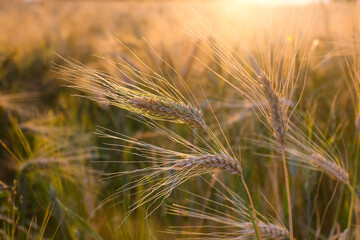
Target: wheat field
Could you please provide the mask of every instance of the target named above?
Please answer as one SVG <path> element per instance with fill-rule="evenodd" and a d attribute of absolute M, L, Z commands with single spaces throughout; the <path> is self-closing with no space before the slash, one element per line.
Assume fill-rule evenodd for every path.
<path fill-rule="evenodd" d="M 233 0 L 212 1 L 0 1 L 0 239 L 110 239 L 133 240 L 162 239 L 342 239 L 360 239 L 360 186 L 358 173 L 360 153 L 360 6 L 355 2 L 316 2 L 305 5 L 276 5 L 248 4 Z"/>

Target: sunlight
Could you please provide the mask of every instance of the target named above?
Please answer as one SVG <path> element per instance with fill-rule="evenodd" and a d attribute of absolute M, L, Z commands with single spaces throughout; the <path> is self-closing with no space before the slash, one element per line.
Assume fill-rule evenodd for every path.
<path fill-rule="evenodd" d="M 273 6 L 282 5 L 301 5 L 318 2 L 318 0 L 236 0 L 241 3 L 245 3 L 259 5 Z"/>

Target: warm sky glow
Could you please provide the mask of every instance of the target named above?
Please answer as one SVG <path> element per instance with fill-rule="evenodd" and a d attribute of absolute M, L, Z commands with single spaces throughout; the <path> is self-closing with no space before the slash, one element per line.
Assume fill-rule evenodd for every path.
<path fill-rule="evenodd" d="M 292 5 L 305 4 L 318 2 L 321 0 L 237 0 L 238 2 L 245 3 L 249 3 L 261 5 Z"/>

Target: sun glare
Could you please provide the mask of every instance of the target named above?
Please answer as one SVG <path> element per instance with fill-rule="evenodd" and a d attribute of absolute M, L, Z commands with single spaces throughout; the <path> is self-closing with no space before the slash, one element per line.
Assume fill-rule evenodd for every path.
<path fill-rule="evenodd" d="M 243 3 L 259 5 L 271 6 L 284 5 L 302 5 L 316 2 L 316 0 L 237 0 L 238 2 Z"/>

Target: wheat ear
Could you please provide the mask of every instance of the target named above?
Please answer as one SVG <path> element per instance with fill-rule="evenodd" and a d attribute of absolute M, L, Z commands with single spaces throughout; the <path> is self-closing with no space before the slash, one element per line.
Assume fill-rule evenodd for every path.
<path fill-rule="evenodd" d="M 178 170 L 185 170 L 201 168 L 210 170 L 217 169 L 224 170 L 230 172 L 231 174 L 238 175 L 242 176 L 242 169 L 240 164 L 238 163 L 232 158 L 224 153 L 220 154 L 208 154 L 200 156 L 190 157 L 179 161 L 172 167 Z"/>
<path fill-rule="evenodd" d="M 258 224 L 261 235 L 265 238 L 278 239 L 283 239 L 289 237 L 289 231 L 284 227 L 271 223 L 265 223 L 260 221 Z M 242 225 L 243 230 L 244 228 L 244 233 L 249 236 L 253 236 L 255 233 L 255 231 L 251 222 L 247 222 Z"/>
<path fill-rule="evenodd" d="M 282 152 L 282 159 L 285 178 L 288 208 L 289 215 L 289 219 L 290 239 L 293 240 L 293 231 L 292 214 L 291 199 L 290 192 L 289 179 L 284 147 L 286 138 L 286 131 L 285 116 L 279 96 L 272 87 L 271 82 L 264 72 L 262 72 L 259 77 L 259 81 L 260 81 L 263 93 L 267 101 L 267 108 L 269 112 L 270 118 L 270 123 L 272 126 L 275 138 L 280 143 Z"/>
<path fill-rule="evenodd" d="M 321 155 L 317 153 L 316 153 L 309 156 L 310 158 L 310 164 L 316 168 L 318 168 L 329 176 L 334 179 L 342 182 L 346 184 L 350 184 L 349 182 L 349 178 L 348 174 L 344 169 L 332 162 L 327 160 Z"/>
<path fill-rule="evenodd" d="M 84 97 L 96 101 L 127 110 L 154 120 L 161 120 L 188 124 L 193 127 L 205 127 L 206 125 L 203 119 L 202 111 L 191 101 L 184 97 L 180 92 L 173 84 L 154 72 L 148 75 L 144 75 L 138 70 L 131 66 L 126 64 L 119 70 L 122 75 L 121 79 L 109 73 L 102 72 L 85 66 L 67 59 L 64 59 L 68 66 L 59 67 L 59 72 L 64 76 L 64 80 L 71 84 L 68 86 L 87 93 Z"/>
<path fill-rule="evenodd" d="M 131 101 L 134 107 L 138 108 L 138 109 L 143 111 L 150 115 L 155 116 L 161 117 L 169 119 L 179 120 L 192 126 L 204 126 L 204 123 L 202 113 L 199 109 L 194 108 L 190 106 L 175 102 L 167 99 L 165 100 L 147 97 L 134 97 Z"/>
<path fill-rule="evenodd" d="M 286 128 L 284 112 L 283 111 L 281 102 L 279 96 L 274 90 L 271 85 L 271 82 L 267 76 L 262 72 L 259 77 L 259 80 L 261 84 L 263 93 L 267 101 L 268 106 L 267 106 L 270 116 L 270 122 L 272 126 L 274 133 L 275 138 L 283 145 L 285 142 L 286 136 Z"/>
<path fill-rule="evenodd" d="M 246 193 L 250 203 L 252 215 L 250 211 L 250 215 L 254 217 L 254 222 L 250 223 L 257 229 L 254 232 L 259 240 L 261 240 L 261 231 L 259 230 L 258 221 L 256 216 L 256 212 L 253 204 L 252 199 L 246 184 L 242 176 L 242 167 L 238 162 L 228 155 L 224 153 L 219 154 L 208 154 L 200 156 L 192 157 L 178 161 L 173 167 L 178 170 L 186 170 L 197 169 L 202 168 L 200 169 L 210 170 L 217 169 L 226 171 L 232 173 L 230 174 L 241 176 L 242 183 L 246 190 Z"/>

